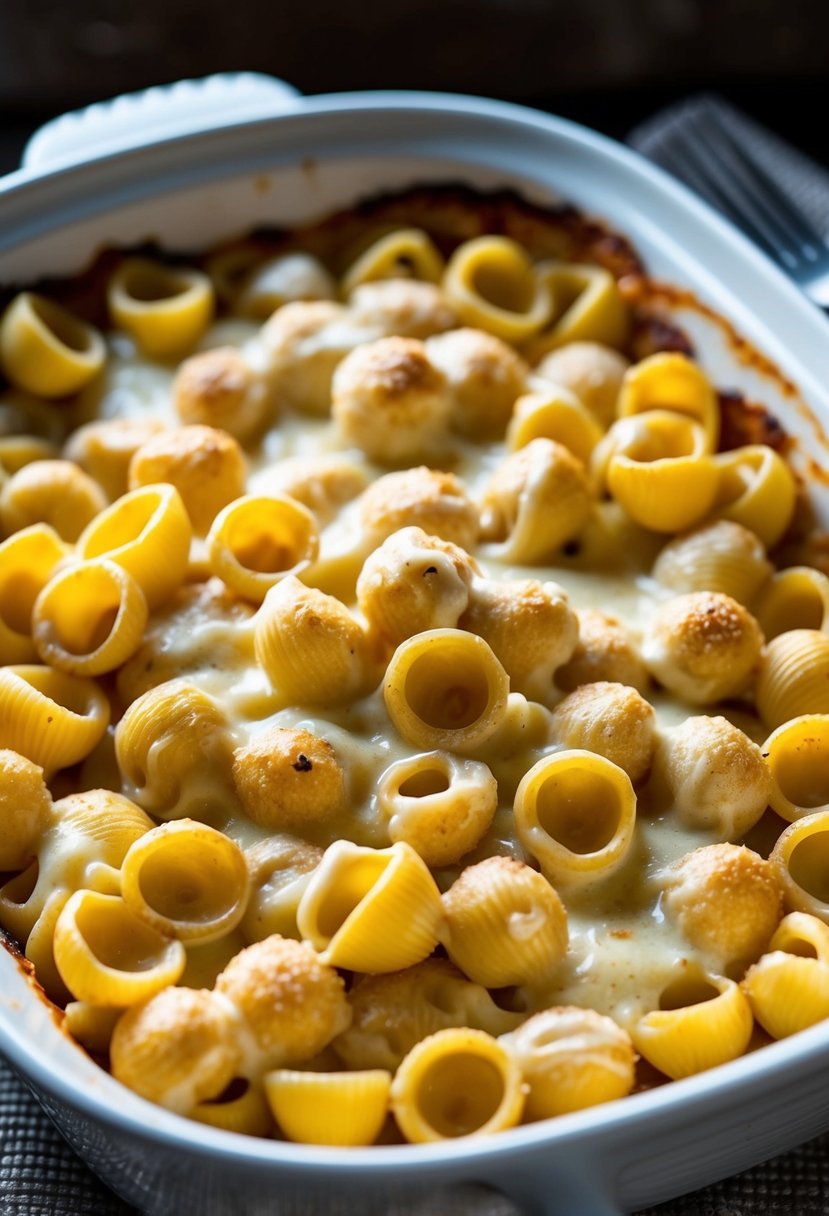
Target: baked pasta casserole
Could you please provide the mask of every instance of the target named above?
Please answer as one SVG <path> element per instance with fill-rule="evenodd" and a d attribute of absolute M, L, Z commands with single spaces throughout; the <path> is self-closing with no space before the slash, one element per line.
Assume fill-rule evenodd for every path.
<path fill-rule="evenodd" d="M 829 582 L 782 430 L 764 410 L 715 385 L 684 334 L 649 308 L 644 269 L 627 243 L 566 207 L 543 212 L 511 196 L 425 189 L 371 203 L 292 233 L 260 233 L 187 260 L 148 250 L 103 254 L 83 276 L 6 294 L 0 340 L 0 926 L 17 945 L 71 1035 L 136 1093 L 183 1116 L 236 1132 L 330 1145 L 441 1141 L 558 1116 L 711 1068 L 829 1016 Z"/>

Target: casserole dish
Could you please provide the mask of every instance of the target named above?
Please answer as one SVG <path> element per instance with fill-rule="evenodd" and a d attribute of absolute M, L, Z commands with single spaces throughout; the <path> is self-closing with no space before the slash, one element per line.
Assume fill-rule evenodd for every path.
<path fill-rule="evenodd" d="M 353 95 L 300 100 L 285 86 L 259 78 L 237 77 L 157 92 L 61 120 L 32 141 L 23 170 L 0 184 L 0 283 L 77 272 L 103 244 L 129 245 L 151 237 L 172 248 L 202 247 L 261 223 L 293 224 L 355 202 L 363 196 L 420 182 L 461 181 L 477 187 L 509 186 L 542 203 L 560 196 L 605 219 L 631 239 L 653 274 L 695 292 L 714 315 L 679 294 L 673 302 L 717 383 L 760 398 L 781 418 L 795 440 L 794 463 L 809 474 L 819 515 L 829 521 L 829 504 L 822 489 L 829 458 L 820 422 L 829 409 L 821 374 L 827 322 L 761 256 L 662 174 L 599 137 L 529 111 L 472 99 L 411 94 Z M 0 955 L 0 1049 L 40 1092 L 44 1107 L 89 1164 L 122 1195 L 149 1213 L 363 1211 L 399 1210 L 444 1187 L 471 1182 L 498 1188 L 531 1212 L 600 1214 L 640 1207 L 735 1171 L 829 1126 L 829 1104 L 821 1074 L 829 1051 L 822 1026 L 714 1072 L 605 1107 L 465 1144 L 339 1152 L 247 1140 L 186 1123 L 123 1091 L 61 1034 L 10 956 Z"/>

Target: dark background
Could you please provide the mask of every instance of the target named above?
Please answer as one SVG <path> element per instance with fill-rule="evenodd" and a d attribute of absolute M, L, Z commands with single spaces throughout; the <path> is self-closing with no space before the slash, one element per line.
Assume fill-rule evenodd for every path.
<path fill-rule="evenodd" d="M 62 111 L 126 91 L 222 70 L 251 69 L 280 75 L 308 93 L 364 88 L 411 87 L 477 93 L 529 104 L 576 119 L 618 137 L 666 103 L 701 90 L 716 90 L 825 163 L 829 163 L 829 0 L 384 0 L 109 0 L 0 0 L 0 172 L 15 166 L 27 134 L 41 122 Z"/>

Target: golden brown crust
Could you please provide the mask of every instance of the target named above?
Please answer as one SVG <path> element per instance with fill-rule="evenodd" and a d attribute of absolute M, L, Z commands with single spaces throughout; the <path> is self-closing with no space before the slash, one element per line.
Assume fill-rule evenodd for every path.
<path fill-rule="evenodd" d="M 710 592 L 695 592 L 671 599 L 658 610 L 643 647 L 644 658 L 651 672 L 671 691 L 693 703 L 704 704 L 740 694 L 748 688 L 758 669 L 763 645 L 763 635 L 754 617 L 731 596 Z"/>
<path fill-rule="evenodd" d="M 272 727 L 261 732 L 246 746 L 235 750 L 233 762 L 233 778 L 246 814 L 259 826 L 275 831 L 298 829 L 326 820 L 342 812 L 347 804 L 347 790 L 344 771 L 333 747 L 328 741 L 306 730 Z"/>

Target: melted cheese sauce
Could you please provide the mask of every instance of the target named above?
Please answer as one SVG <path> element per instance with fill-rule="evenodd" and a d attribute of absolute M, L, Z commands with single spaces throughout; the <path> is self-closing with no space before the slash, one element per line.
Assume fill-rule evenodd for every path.
<path fill-rule="evenodd" d="M 232 721 L 235 740 L 242 744 L 269 726 L 302 727 L 331 741 L 350 776 L 350 813 L 309 835 L 309 841 L 322 847 L 341 836 L 379 849 L 391 844 L 373 793 L 382 771 L 414 750 L 393 734 L 379 690 L 355 704 L 323 714 L 279 704 L 253 655 L 253 611 L 240 607 L 232 614 L 208 611 L 197 601 L 188 608 L 165 608 L 151 620 L 144 649 L 157 667 L 147 687 L 181 674 L 218 700 Z M 571 945 L 551 984 L 515 994 L 516 1007 L 532 1012 L 556 1004 L 586 1005 L 627 1025 L 659 1003 L 660 992 L 692 956 L 689 944 L 660 911 L 660 871 L 694 848 L 715 842 L 715 835 L 685 830 L 672 821 L 670 808 L 655 816 L 640 804 L 633 848 L 622 870 L 575 892 L 561 891 L 568 912 Z M 647 630 L 655 605 L 670 594 L 647 576 L 660 542 L 625 519 L 614 505 L 598 504 L 595 518 L 582 539 L 578 553 L 553 566 L 527 568 L 500 563 L 493 547 L 482 546 L 476 554 L 486 578 L 548 578 L 562 585 L 574 608 L 597 608 L 618 617 L 638 641 Z M 498 779 L 501 804 L 489 832 L 465 863 L 498 853 L 527 859 L 512 830 L 512 796 L 520 778 L 535 761 L 553 749 L 546 730 L 547 717 L 513 693 L 513 713 L 526 737 L 490 741 L 483 756 Z M 138 358 L 128 339 L 117 337 L 101 388 L 82 403 L 84 417 L 156 418 L 175 424 L 170 403 L 171 369 Z M 276 465 L 285 458 L 340 452 L 375 478 L 387 470 L 372 468 L 359 451 L 341 452 L 331 422 L 285 413 L 249 459 L 248 492 L 265 494 L 274 490 Z M 353 608 L 353 586 L 366 554 L 358 523 L 358 504 L 352 501 L 322 530 L 320 556 L 303 580 L 342 597 Z M 455 438 L 443 464 L 461 477 L 474 498 L 505 453 L 504 444 L 480 448 Z M 258 359 L 255 326 L 234 320 L 213 327 L 200 349 L 230 344 L 244 346 L 253 361 Z M 250 822 L 236 806 L 215 823 L 245 848 L 271 835 Z M 665 697 L 652 697 L 661 729 L 678 723 L 695 711 Z M 736 713 L 739 725 L 755 736 L 764 734 L 751 713 Z M 445 890 L 460 871 L 458 866 L 438 872 L 437 879 Z M 511 927 L 518 943 L 531 927 L 522 922 Z"/>

